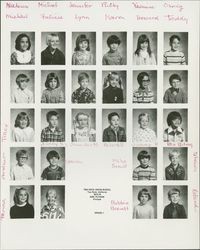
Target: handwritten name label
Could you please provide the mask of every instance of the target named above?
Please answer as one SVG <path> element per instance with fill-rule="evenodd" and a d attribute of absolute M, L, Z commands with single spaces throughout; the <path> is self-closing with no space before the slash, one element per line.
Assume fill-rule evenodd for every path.
<path fill-rule="evenodd" d="M 113 21 L 124 20 L 127 19 L 123 16 L 116 16 L 108 14 L 105 14 L 104 19 L 107 21 Z"/>
<path fill-rule="evenodd" d="M 194 172 L 197 172 L 198 168 L 198 154 L 199 153 L 195 152 L 193 154 L 193 162 Z"/>
<path fill-rule="evenodd" d="M 6 156 L 4 152 L 3 152 L 2 156 L 1 165 L 1 177 L 4 181 L 5 180 L 6 166 L 7 168 L 6 164 L 7 166 L 6 160 Z"/>
<path fill-rule="evenodd" d="M 28 9 L 29 7 L 29 5 L 22 3 L 24 4 L 15 2 L 14 3 L 12 2 L 6 2 L 6 8 L 11 8 L 24 9 Z"/>
<path fill-rule="evenodd" d="M 198 203 L 199 191 L 197 189 L 193 189 L 192 192 L 193 200 L 194 204 L 194 208 L 195 212 L 197 212 L 199 207 Z"/>
<path fill-rule="evenodd" d="M 154 147 L 155 145 L 155 147 L 159 144 L 157 143 L 133 143 L 132 146 L 135 147 Z"/>
<path fill-rule="evenodd" d="M 112 159 L 112 168 L 126 168 L 127 166 L 127 161 L 122 159 Z"/>
<path fill-rule="evenodd" d="M 90 17 L 88 16 L 81 15 L 75 14 L 74 19 L 77 21 L 82 22 L 80 21 L 85 21 L 90 20 Z"/>
<path fill-rule="evenodd" d="M 159 21 L 159 16 L 144 16 L 136 15 L 136 19 L 139 21 Z"/>
<path fill-rule="evenodd" d="M 146 10 L 150 9 L 154 9 L 155 7 L 152 5 L 145 4 L 140 2 L 141 3 L 137 2 L 135 2 L 135 1 L 131 3 L 134 8 L 139 9 L 143 9 L 141 10 L 148 9 Z"/>
<path fill-rule="evenodd" d="M 104 147 L 123 147 L 124 145 L 124 143 L 104 143 L 104 145 L 103 143 Z"/>
<path fill-rule="evenodd" d="M 188 18 L 187 18 L 184 16 L 179 16 L 168 14 L 169 15 L 165 15 L 164 18 L 168 20 L 166 21 L 175 22 L 185 22 L 183 23 L 188 24 Z"/>
<path fill-rule="evenodd" d="M 28 15 L 26 14 L 19 14 L 17 13 L 16 15 L 6 14 L 6 19 L 15 19 L 13 20 L 18 19 L 28 19 Z"/>
<path fill-rule="evenodd" d="M 1 200 L 0 205 L 0 220 L 1 220 L 5 218 L 5 211 L 6 203 L 6 199 L 2 199 L 4 200 Z"/>
<path fill-rule="evenodd" d="M 96 143 L 91 143 L 93 142 L 89 143 L 71 143 L 70 146 L 73 147 L 98 147 L 98 144 Z"/>
<path fill-rule="evenodd" d="M 163 7 L 166 8 L 173 10 L 179 10 L 177 11 L 182 12 L 184 8 L 183 5 L 179 4 L 180 3 L 173 4 L 168 2 L 164 2 Z"/>
<path fill-rule="evenodd" d="M 87 8 L 85 9 L 90 8 L 94 6 L 90 3 L 88 2 L 82 2 L 78 3 L 77 1 L 75 2 L 70 2 L 69 4 L 69 8 Z"/>
<path fill-rule="evenodd" d="M 112 9 L 119 10 L 119 4 L 118 4 L 114 2 L 101 2 L 100 5 L 102 8 L 108 8 Z"/>
<path fill-rule="evenodd" d="M 167 142 L 167 146 L 174 147 L 191 147 L 192 149 L 193 145 L 192 143 L 184 142 Z"/>
<path fill-rule="evenodd" d="M 128 201 L 124 201 L 120 200 L 121 201 L 115 200 L 111 200 L 110 210 L 111 209 L 113 211 L 124 211 L 124 212 L 129 210 L 129 205 Z"/>
<path fill-rule="evenodd" d="M 66 160 L 66 163 L 69 164 L 83 164 L 83 162 L 79 160 Z"/>
<path fill-rule="evenodd" d="M 1 137 L 1 141 L 4 142 L 7 140 L 8 128 L 8 124 L 4 124 L 2 131 Z"/>
<path fill-rule="evenodd" d="M 58 6 L 57 2 L 48 2 L 42 1 L 44 2 L 38 2 L 38 7 L 41 8 L 57 8 Z"/>
<path fill-rule="evenodd" d="M 61 16 L 53 14 L 41 14 L 41 18 L 44 20 L 63 20 L 64 19 L 63 16 Z"/>

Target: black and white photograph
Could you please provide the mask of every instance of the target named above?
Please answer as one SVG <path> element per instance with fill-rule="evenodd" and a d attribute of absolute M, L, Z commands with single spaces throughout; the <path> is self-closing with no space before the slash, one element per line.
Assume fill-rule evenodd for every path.
<path fill-rule="evenodd" d="M 150 143 L 155 144 L 157 141 L 157 109 L 133 109 L 133 143 L 138 143 L 136 144 L 143 143 Z"/>
<path fill-rule="evenodd" d="M 65 109 L 42 109 L 41 112 L 41 129 L 42 127 L 41 136 L 41 142 L 64 142 L 65 140 Z"/>
<path fill-rule="evenodd" d="M 164 186 L 163 189 L 163 197 L 164 203 L 163 218 L 166 219 L 184 219 L 188 218 L 188 186 L 184 185 L 172 185 L 170 186 Z"/>
<path fill-rule="evenodd" d="M 35 64 L 35 32 L 28 32 L 24 31 L 20 32 L 17 32 L 13 31 L 15 32 L 11 32 L 11 56 L 10 61 L 11 65 L 31 65 Z"/>
<path fill-rule="evenodd" d="M 72 65 L 96 65 L 96 32 L 72 32 L 72 51 L 73 49 L 72 56 Z"/>
<path fill-rule="evenodd" d="M 73 70 L 72 73 L 72 94 L 71 99 L 72 103 L 79 104 L 83 104 L 96 103 L 96 71 L 92 70 L 86 70 L 82 71 L 78 70 Z"/>
<path fill-rule="evenodd" d="M 13 180 L 32 180 L 34 179 L 35 171 L 35 164 L 34 166 L 35 158 L 35 152 L 34 147 L 14 147 L 10 148 L 10 179 Z"/>
<path fill-rule="evenodd" d="M 151 180 L 156 180 L 157 178 L 157 148 L 155 147 L 133 147 L 132 150 L 132 161 L 133 169 L 132 180 L 136 181 L 139 180 L 144 180 L 142 181 Z"/>
<path fill-rule="evenodd" d="M 164 180 L 186 180 L 188 179 L 187 175 L 188 163 L 188 148 L 184 147 L 166 147 L 164 148 L 163 149 L 163 166 L 164 166 L 163 170 L 163 174 Z"/>
<path fill-rule="evenodd" d="M 33 142 L 34 140 L 34 133 L 35 135 L 34 129 L 35 125 L 34 124 L 34 109 L 11 109 L 11 141 L 14 142 Z"/>
<path fill-rule="evenodd" d="M 36 102 L 35 101 L 35 72 L 32 70 L 11 70 L 10 73 L 10 87 L 11 103 L 27 103 L 27 104 Z"/>
<path fill-rule="evenodd" d="M 41 51 L 42 49 L 41 56 L 41 65 L 65 65 L 65 32 L 57 32 L 51 31 L 53 32 L 42 32 L 41 35 Z"/>
<path fill-rule="evenodd" d="M 102 37 L 103 35 L 103 43 L 102 41 L 103 47 L 102 49 L 103 53 L 102 64 L 105 65 L 126 65 L 127 63 L 127 32 L 114 32 L 110 31 L 112 32 L 103 32 Z"/>
<path fill-rule="evenodd" d="M 52 186 L 41 186 L 41 207 L 40 218 L 43 219 L 64 219 L 65 217 L 65 186 L 57 185 L 58 186 L 54 186 L 50 185 Z"/>
<path fill-rule="evenodd" d="M 126 103 L 126 90 L 127 86 L 126 79 L 127 79 L 126 75 L 126 71 L 104 71 L 102 72 L 103 92 L 103 103 Z"/>
<path fill-rule="evenodd" d="M 163 79 L 164 79 L 163 89 L 164 91 L 163 102 L 166 103 L 187 103 L 188 101 L 188 71 L 184 70 L 180 71 L 174 70 L 167 70 L 169 71 L 164 71 Z"/>
<path fill-rule="evenodd" d="M 126 109 L 103 109 L 102 112 L 102 122 L 103 134 L 102 138 L 103 142 L 125 142 L 127 141 L 126 128 L 126 118 L 127 114 L 126 113 Z"/>
<path fill-rule="evenodd" d="M 133 65 L 156 65 L 157 63 L 157 32 L 133 32 Z"/>
<path fill-rule="evenodd" d="M 144 186 L 140 185 L 140 186 L 133 185 L 132 187 L 133 207 L 133 213 L 132 218 L 135 219 L 156 219 L 157 217 L 157 186 L 152 185 Z"/>
<path fill-rule="evenodd" d="M 186 109 L 164 109 L 163 112 L 163 121 L 164 127 L 163 138 L 164 142 L 184 142 L 188 140 L 188 110 Z"/>
<path fill-rule="evenodd" d="M 72 109 L 72 122 L 71 126 L 72 126 L 71 134 L 71 138 L 72 142 L 95 142 L 96 140 L 96 109 Z"/>
<path fill-rule="evenodd" d="M 133 97 L 132 102 L 135 103 L 140 103 L 144 104 L 151 103 L 157 103 L 157 71 L 153 70 L 138 71 L 137 69 L 137 71 L 133 71 Z"/>
<path fill-rule="evenodd" d="M 32 219 L 35 217 L 34 206 L 34 187 L 35 186 L 31 185 L 22 186 L 24 185 L 20 186 L 10 186 L 10 218 L 13 219 Z"/>
<path fill-rule="evenodd" d="M 65 148 L 63 147 L 42 147 L 41 150 L 41 180 L 65 180 Z"/>
<path fill-rule="evenodd" d="M 187 65 L 188 63 L 188 32 L 164 32 L 164 49 L 163 64 L 166 65 L 174 65 L 172 66 L 181 65 Z"/>
<path fill-rule="evenodd" d="M 41 103 L 55 103 L 57 104 L 66 102 L 65 101 L 65 71 L 63 70 L 42 70 L 41 73 L 41 94 L 42 92 L 41 99 Z"/>

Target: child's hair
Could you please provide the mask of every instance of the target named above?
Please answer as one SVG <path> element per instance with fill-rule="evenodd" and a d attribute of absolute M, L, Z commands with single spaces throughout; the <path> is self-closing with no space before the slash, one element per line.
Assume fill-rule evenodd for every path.
<path fill-rule="evenodd" d="M 27 204 L 29 200 L 29 195 L 26 189 L 22 187 L 21 188 L 17 188 L 15 189 L 14 198 L 13 199 L 15 204 L 19 204 L 19 196 L 21 190 L 22 192 L 22 190 L 26 192 L 27 196 Z"/>
<path fill-rule="evenodd" d="M 75 117 L 75 121 L 78 122 L 78 117 L 81 115 L 87 116 L 88 120 L 89 119 L 89 115 L 83 112 L 78 112 L 80 113 L 77 113 Z"/>
<path fill-rule="evenodd" d="M 168 193 L 168 199 L 171 200 L 171 195 L 175 194 L 179 194 L 180 197 L 180 190 L 177 188 L 173 188 L 169 190 Z"/>
<path fill-rule="evenodd" d="M 76 46 L 74 50 L 75 51 L 79 51 L 80 50 L 79 45 L 81 42 L 86 41 L 88 43 L 88 47 L 85 49 L 88 51 L 90 51 L 90 44 L 89 40 L 85 34 L 83 34 L 79 35 L 76 39 Z"/>
<path fill-rule="evenodd" d="M 148 113 L 141 113 L 140 115 L 139 113 L 138 119 L 138 123 L 140 123 L 142 118 L 143 117 L 147 117 L 149 122 L 150 118 Z"/>
<path fill-rule="evenodd" d="M 49 88 L 49 82 L 53 79 L 55 79 L 57 82 L 57 86 L 56 87 L 57 89 L 60 85 L 60 82 L 58 77 L 56 73 L 49 73 L 47 76 L 45 83 L 45 87 L 48 88 Z"/>
<path fill-rule="evenodd" d="M 28 39 L 29 46 L 28 46 L 27 50 L 29 50 L 31 46 L 31 42 L 29 36 L 27 34 L 23 33 L 21 34 L 19 34 L 16 39 L 15 42 L 15 48 L 16 50 L 20 50 L 21 49 L 20 44 L 22 38 L 25 37 Z"/>
<path fill-rule="evenodd" d="M 15 124 L 14 125 L 15 127 L 19 127 L 20 125 L 20 121 L 23 120 L 27 120 L 27 128 L 30 124 L 30 119 L 28 115 L 26 115 L 28 114 L 24 112 L 20 112 L 17 116 L 15 120 Z"/>
<path fill-rule="evenodd" d="M 60 159 L 60 157 L 58 153 L 59 152 L 57 152 L 53 150 L 51 151 L 49 151 L 46 157 L 48 161 L 54 157 L 58 159 Z"/>
<path fill-rule="evenodd" d="M 143 79 L 146 75 L 149 79 L 150 78 L 148 73 L 146 72 L 140 72 L 137 77 L 137 80 L 140 86 L 141 87 L 143 80 Z"/>
<path fill-rule="evenodd" d="M 116 44 L 120 45 L 121 41 L 118 36 L 114 35 L 112 35 L 108 37 L 107 42 L 108 47 L 110 47 L 111 44 Z"/>
<path fill-rule="evenodd" d="M 16 153 L 16 158 L 17 160 L 22 156 L 26 157 L 28 160 L 28 154 L 26 150 L 18 150 Z"/>
<path fill-rule="evenodd" d="M 174 149 L 175 150 L 170 151 L 169 153 L 169 157 L 170 161 L 171 159 L 174 155 L 174 154 L 178 154 L 176 155 L 180 156 L 180 152 L 179 151 Z"/>
<path fill-rule="evenodd" d="M 140 190 L 138 194 L 138 197 L 137 197 L 140 202 L 140 199 L 142 195 L 147 195 L 148 196 L 148 200 L 151 200 L 151 196 L 149 192 L 146 188 L 144 188 Z"/>
<path fill-rule="evenodd" d="M 78 82 L 79 84 L 82 80 L 87 79 L 89 80 L 89 75 L 85 72 L 81 72 L 78 76 Z"/>
<path fill-rule="evenodd" d="M 26 74 L 19 74 L 16 78 L 16 82 L 19 87 L 20 85 L 20 81 L 21 83 L 22 79 L 26 81 L 27 82 L 29 82 L 30 79 L 29 78 Z"/>
<path fill-rule="evenodd" d="M 49 111 L 46 115 L 47 122 L 49 122 L 50 118 L 53 116 L 57 116 L 58 120 L 59 118 L 59 114 L 55 111 Z"/>
<path fill-rule="evenodd" d="M 114 71 L 110 72 L 109 73 L 104 79 L 104 88 L 108 87 L 110 84 L 110 80 L 113 74 L 114 75 L 119 77 L 119 86 L 122 90 L 123 88 L 122 83 L 122 79 L 120 75 L 116 72 L 112 72 Z"/>
<path fill-rule="evenodd" d="M 108 115 L 108 119 L 110 122 L 113 116 L 118 116 L 118 118 L 120 118 L 119 114 L 117 112 L 113 112 L 109 114 Z"/>
<path fill-rule="evenodd" d="M 48 197 L 49 193 L 53 193 L 55 196 L 55 198 L 57 198 L 57 194 L 55 189 L 49 189 L 46 194 L 46 199 Z"/>
<path fill-rule="evenodd" d="M 174 40 L 175 39 L 176 39 L 180 42 L 181 39 L 180 38 L 178 35 L 172 35 L 169 39 L 169 43 L 171 47 Z"/>
<path fill-rule="evenodd" d="M 168 126 L 171 126 L 172 125 L 172 121 L 176 119 L 179 119 L 181 124 L 182 122 L 182 117 L 180 113 L 176 111 L 173 111 L 169 113 L 167 117 L 167 122 Z"/>
<path fill-rule="evenodd" d="M 179 74 L 172 74 L 169 78 L 169 82 L 171 86 L 173 80 L 177 80 L 181 81 L 181 78 Z"/>
<path fill-rule="evenodd" d="M 46 43 L 49 47 L 49 41 L 51 41 L 51 38 L 54 37 L 58 37 L 59 39 L 59 35 L 56 33 L 50 33 L 52 34 L 48 34 L 46 38 Z"/>
<path fill-rule="evenodd" d="M 150 45 L 150 41 L 147 35 L 145 34 L 141 34 L 138 38 L 137 44 L 137 48 L 135 52 L 135 54 L 139 56 L 140 51 L 141 47 L 142 42 L 143 43 L 146 42 L 148 43 L 148 46 L 147 51 L 150 56 L 151 56 L 152 53 Z"/>
<path fill-rule="evenodd" d="M 143 150 L 144 151 L 140 151 L 138 154 L 137 158 L 140 162 L 141 159 L 148 158 L 150 161 L 151 156 L 147 151 Z"/>

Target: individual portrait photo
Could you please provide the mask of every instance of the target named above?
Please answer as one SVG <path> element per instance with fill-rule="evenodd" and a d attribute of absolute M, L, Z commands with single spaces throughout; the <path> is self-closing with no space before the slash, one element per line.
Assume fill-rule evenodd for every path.
<path fill-rule="evenodd" d="M 34 140 L 34 136 L 35 132 L 34 131 L 34 109 L 11 109 L 11 141 L 14 142 L 33 142 Z"/>
<path fill-rule="evenodd" d="M 181 185 L 177 186 L 164 186 L 163 189 L 164 207 L 163 214 L 163 218 L 166 219 L 185 219 L 189 216 L 187 215 L 188 211 L 188 188 L 186 185 L 180 186 Z"/>
<path fill-rule="evenodd" d="M 11 65 L 31 65 L 35 64 L 35 32 L 11 32 L 11 57 L 10 59 Z"/>
<path fill-rule="evenodd" d="M 156 65 L 157 63 L 157 32 L 133 32 L 133 65 Z"/>
<path fill-rule="evenodd" d="M 153 70 L 146 70 L 144 71 L 133 71 L 133 97 L 132 102 L 135 103 L 140 103 L 144 104 L 151 103 L 157 103 L 157 71 Z"/>
<path fill-rule="evenodd" d="M 155 147 L 133 147 L 132 152 L 132 157 L 133 171 L 132 178 L 134 181 L 137 180 L 156 180 L 157 178 L 157 148 Z"/>
<path fill-rule="evenodd" d="M 126 109 L 103 109 L 102 112 L 102 121 L 103 135 L 103 139 L 102 137 L 103 142 L 125 142 L 127 141 L 126 130 Z"/>
<path fill-rule="evenodd" d="M 164 49 L 163 64 L 166 65 L 187 65 L 188 63 L 188 32 L 165 32 L 164 35 Z"/>
<path fill-rule="evenodd" d="M 127 32 L 103 32 L 103 43 L 102 41 L 103 47 L 102 49 L 103 53 L 102 64 L 105 65 L 126 65 L 127 63 Z"/>
<path fill-rule="evenodd" d="M 188 101 L 188 71 L 184 70 L 186 71 L 174 71 L 169 70 L 171 71 L 164 71 L 163 79 L 164 79 L 163 89 L 164 91 L 163 102 L 166 103 L 187 103 Z"/>
<path fill-rule="evenodd" d="M 126 75 L 126 71 L 104 71 L 102 72 L 103 90 L 103 103 L 126 103 L 126 79 L 127 79 Z"/>
<path fill-rule="evenodd" d="M 73 48 L 72 57 L 72 65 L 96 65 L 96 32 L 72 32 L 72 50 Z"/>
<path fill-rule="evenodd" d="M 72 142 L 95 142 L 96 140 L 96 110 L 94 109 L 72 109 L 72 122 L 71 127 L 72 129 L 71 134 L 71 138 Z"/>
<path fill-rule="evenodd" d="M 133 109 L 133 143 L 151 143 L 155 144 L 157 141 L 157 109 Z"/>
<path fill-rule="evenodd" d="M 61 142 L 65 141 L 65 109 L 42 109 L 41 112 L 41 129 L 42 127 L 41 136 L 41 142 Z"/>
<path fill-rule="evenodd" d="M 41 73 L 41 94 L 42 92 L 41 99 L 41 103 L 56 103 L 56 104 L 65 102 L 65 71 L 63 70 L 42 70 Z"/>
<path fill-rule="evenodd" d="M 164 165 L 163 174 L 164 180 L 186 180 L 188 179 L 187 175 L 188 163 L 188 148 L 184 147 L 167 147 L 163 148 L 163 167 Z"/>
<path fill-rule="evenodd" d="M 43 219 L 61 219 L 65 218 L 65 186 L 57 185 L 58 186 L 54 186 L 50 185 L 52 186 L 41 186 L 41 207 L 40 218 Z"/>
<path fill-rule="evenodd" d="M 30 185 L 25 185 L 27 186 L 10 186 L 10 218 L 13 219 L 29 219 L 34 218 L 34 186 Z"/>
<path fill-rule="evenodd" d="M 163 114 L 163 119 L 164 129 L 163 138 L 164 142 L 184 142 L 188 140 L 188 110 L 186 109 L 164 109 Z"/>
<path fill-rule="evenodd" d="M 157 217 L 157 186 L 138 186 L 134 185 L 133 187 L 132 185 L 133 204 L 133 214 L 132 218 L 135 219 L 156 219 Z"/>
<path fill-rule="evenodd" d="M 13 147 L 11 148 L 10 149 L 10 179 L 13 180 L 33 180 L 34 178 L 34 172 L 35 172 L 34 168 L 35 164 L 34 166 L 35 158 L 34 160 L 35 155 L 35 152 L 33 147 L 20 147 L 22 148 L 17 147 Z"/>
<path fill-rule="evenodd" d="M 41 51 L 42 49 L 41 56 L 41 65 L 65 65 L 65 32 L 42 32 L 41 35 Z"/>
<path fill-rule="evenodd" d="M 41 150 L 41 180 L 65 180 L 65 148 L 63 147 L 42 147 Z"/>
<path fill-rule="evenodd" d="M 33 103 L 35 102 L 34 98 L 35 94 L 35 74 L 33 70 L 11 70 L 10 73 L 10 91 L 11 103 Z"/>
<path fill-rule="evenodd" d="M 74 71 L 73 69 L 72 74 L 72 94 L 71 99 L 72 103 L 80 104 L 96 103 L 96 71 L 91 70 L 81 71 L 80 70 Z"/>

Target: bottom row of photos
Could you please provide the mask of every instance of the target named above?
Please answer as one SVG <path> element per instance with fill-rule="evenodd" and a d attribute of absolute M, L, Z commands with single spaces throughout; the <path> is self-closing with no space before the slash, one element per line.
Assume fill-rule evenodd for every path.
<path fill-rule="evenodd" d="M 152 219 L 157 218 L 157 186 L 137 186 L 132 186 L 133 198 L 133 219 Z M 58 185 L 60 186 L 41 186 L 41 207 L 40 218 L 45 219 L 58 219 L 65 218 L 65 186 Z M 164 203 L 163 218 L 170 219 L 183 219 L 187 218 L 187 209 L 188 188 L 185 184 L 181 186 L 163 186 L 163 201 Z M 34 186 L 28 186 L 10 186 L 10 195 L 11 203 L 10 214 L 10 218 L 15 219 L 35 218 L 34 205 Z"/>

